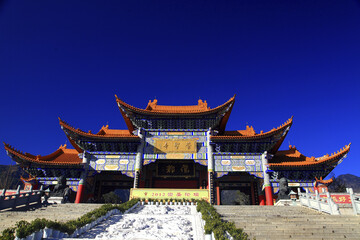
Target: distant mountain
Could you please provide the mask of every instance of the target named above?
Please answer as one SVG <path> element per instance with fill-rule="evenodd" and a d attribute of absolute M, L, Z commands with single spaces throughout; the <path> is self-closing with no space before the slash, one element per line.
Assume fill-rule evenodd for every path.
<path fill-rule="evenodd" d="M 18 165 L 0 165 L 0 189 L 5 189 L 3 188 L 12 189 L 16 189 L 18 185 L 19 185 L 23 186 L 22 182 L 20 179 L 21 174 L 24 174 Z"/>
<path fill-rule="evenodd" d="M 356 175 L 348 174 L 342 174 L 344 175 L 340 175 L 335 179 L 337 179 L 343 182 L 347 188 L 353 188 L 353 191 L 357 193 L 360 193 L 360 177 L 354 176 Z"/>

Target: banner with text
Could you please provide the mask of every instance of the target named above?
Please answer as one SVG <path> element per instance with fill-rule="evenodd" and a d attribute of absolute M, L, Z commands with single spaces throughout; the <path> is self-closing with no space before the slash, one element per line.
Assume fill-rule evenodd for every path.
<path fill-rule="evenodd" d="M 209 191 L 206 189 L 176 189 L 144 188 L 135 188 L 137 189 L 132 188 L 130 191 L 130 199 L 137 198 L 144 199 L 142 198 L 149 199 L 185 199 L 189 200 L 193 199 L 200 200 L 204 200 L 209 201 Z"/>

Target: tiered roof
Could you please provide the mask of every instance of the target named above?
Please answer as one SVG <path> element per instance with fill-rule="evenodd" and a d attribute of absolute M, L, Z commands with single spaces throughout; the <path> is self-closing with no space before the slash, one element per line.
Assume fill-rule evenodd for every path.
<path fill-rule="evenodd" d="M 21 164 L 33 163 L 37 164 L 67 166 L 81 165 L 82 161 L 78 156 L 79 152 L 75 149 L 68 149 L 66 144 L 59 147 L 57 150 L 50 154 L 45 156 L 37 155 L 33 155 L 29 153 L 24 153 L 12 147 L 8 144 L 4 143 L 5 149 L 12 159 Z"/>
<path fill-rule="evenodd" d="M 182 116 L 183 118 L 196 116 L 201 117 L 207 114 L 220 113 L 222 117 L 219 128 L 219 134 L 215 136 L 211 136 L 211 141 L 215 142 L 232 142 L 259 143 L 272 141 L 273 144 L 269 152 L 275 156 L 269 161 L 269 167 L 274 170 L 289 169 L 328 168 L 335 167 L 346 155 L 350 149 L 350 144 L 346 146 L 336 153 L 316 158 L 314 157 L 307 157 L 300 153 L 294 146 L 290 146 L 288 150 L 282 151 L 278 151 L 293 122 L 293 118 L 288 119 L 284 124 L 267 132 L 256 133 L 252 126 L 246 126 L 246 130 L 225 131 L 225 127 L 235 100 L 235 95 L 225 103 L 217 107 L 212 109 L 208 106 L 206 101 L 199 100 L 198 105 L 188 106 L 172 106 L 158 105 L 157 99 L 150 101 L 145 109 L 136 108 L 124 102 L 116 97 L 119 108 L 128 126 L 128 130 L 110 129 L 108 125 L 103 126 L 97 133 L 87 132 L 81 130 L 73 127 L 59 118 L 60 126 L 65 132 L 68 138 L 75 149 L 67 149 L 66 144 L 47 156 L 34 155 L 22 152 L 13 148 L 9 145 L 5 143 L 5 149 L 12 158 L 16 161 L 23 164 L 32 163 L 47 165 L 55 165 L 72 166 L 81 165 L 82 160 L 79 158 L 78 154 L 84 151 L 79 147 L 79 141 L 100 142 L 140 142 L 140 138 L 132 133 L 135 128 L 128 114 L 135 114 L 146 115 L 154 117 L 168 118 Z"/>

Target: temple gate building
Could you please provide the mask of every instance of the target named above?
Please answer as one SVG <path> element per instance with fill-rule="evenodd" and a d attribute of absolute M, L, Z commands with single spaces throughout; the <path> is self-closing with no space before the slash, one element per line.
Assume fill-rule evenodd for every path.
<path fill-rule="evenodd" d="M 117 103 L 128 129 L 110 129 L 108 125 L 104 126 L 96 133 L 82 131 L 59 119 L 62 128 L 74 149 L 69 149 L 65 144 L 50 155 L 43 156 L 24 153 L 5 143 L 5 148 L 8 155 L 33 177 L 29 180 L 49 186 L 55 185 L 59 176 L 65 176 L 68 184 L 77 193 L 75 202 L 85 202 L 90 198 L 100 200 L 103 194 L 113 191 L 118 192 L 126 200 L 129 196 L 131 189 L 208 189 L 208 200 L 215 204 L 236 204 L 237 193 L 241 192 L 247 196 L 251 205 L 263 204 L 272 205 L 279 186 L 279 178 L 288 178 L 289 186 L 313 189 L 316 184 L 316 179 L 323 179 L 345 158 L 350 149 L 350 144 L 335 153 L 315 158 L 303 156 L 293 145 L 284 151 L 278 151 L 293 123 L 293 118 L 288 119 L 284 124 L 267 132 L 260 131 L 256 133 L 253 127 L 247 126 L 245 130 L 226 131 L 226 125 L 235 102 L 235 96 L 217 108 L 209 108 L 206 101 L 198 100 L 198 105 L 188 106 L 169 106 L 159 105 L 157 100 L 150 101 L 144 110 L 130 105 L 115 96 Z"/>

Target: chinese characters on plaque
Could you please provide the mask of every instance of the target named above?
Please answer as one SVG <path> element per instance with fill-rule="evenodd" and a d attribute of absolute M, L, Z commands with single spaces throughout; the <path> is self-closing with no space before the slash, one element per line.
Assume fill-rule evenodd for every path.
<path fill-rule="evenodd" d="M 158 162 L 157 165 L 157 176 L 160 177 L 194 177 L 195 172 L 194 163 L 189 161 L 190 162 L 180 162 L 166 161 L 164 162 Z"/>
<path fill-rule="evenodd" d="M 197 151 L 197 147 L 196 145 L 197 139 L 193 138 L 194 139 L 155 139 L 154 144 L 154 153 L 196 153 Z"/>
<path fill-rule="evenodd" d="M 160 189 L 138 188 L 134 189 L 133 187 L 130 192 L 130 199 L 137 198 L 141 198 L 150 199 L 148 198 L 157 199 L 170 199 L 168 198 L 177 199 L 198 199 L 198 200 L 202 199 L 208 201 L 209 201 L 209 193 L 208 189 Z"/>

